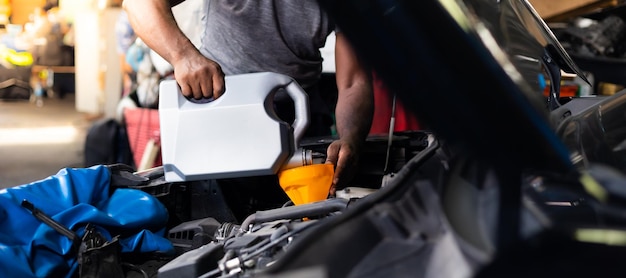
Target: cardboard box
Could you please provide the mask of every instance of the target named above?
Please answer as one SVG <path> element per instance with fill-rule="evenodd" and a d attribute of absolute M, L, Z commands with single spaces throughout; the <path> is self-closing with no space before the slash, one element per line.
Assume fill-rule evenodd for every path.
<path fill-rule="evenodd" d="M 596 0 L 528 0 L 533 6 L 540 16 L 544 19 L 548 18 L 565 13 L 578 8 L 593 4 L 601 4 L 604 2 L 614 2 L 616 1 Z"/>

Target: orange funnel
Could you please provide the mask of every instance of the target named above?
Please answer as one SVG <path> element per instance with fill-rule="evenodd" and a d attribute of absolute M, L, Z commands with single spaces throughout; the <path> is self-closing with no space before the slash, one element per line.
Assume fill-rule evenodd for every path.
<path fill-rule="evenodd" d="M 280 185 L 294 204 L 298 205 L 310 203 L 327 199 L 334 174 L 334 164 L 315 164 L 313 165 L 303 166 L 280 171 L 278 175 Z"/>

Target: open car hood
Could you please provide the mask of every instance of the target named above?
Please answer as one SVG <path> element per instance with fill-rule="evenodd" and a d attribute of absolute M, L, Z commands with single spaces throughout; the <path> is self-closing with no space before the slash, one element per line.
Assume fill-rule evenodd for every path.
<path fill-rule="evenodd" d="M 528 1 L 515 1 L 507 0 L 501 1 L 477 0 L 471 1 L 471 8 L 475 13 L 488 28 L 502 49 L 511 55 L 511 60 L 524 76 L 526 81 L 535 86 L 542 86 L 537 77 L 537 64 L 542 62 L 541 58 L 549 58 L 564 72 L 578 75 L 589 84 L 586 77 L 565 50 L 552 31 L 540 17 Z M 533 87 L 540 91 L 542 88 Z"/>
<path fill-rule="evenodd" d="M 578 69 L 546 27 L 537 20 L 536 15 L 526 1 L 398 1 L 322 1 L 333 14 L 344 33 L 354 44 L 363 59 L 369 62 L 394 93 L 430 128 L 442 138 L 481 158 L 505 162 L 512 170 L 529 167 L 565 171 L 572 170 L 568 151 L 554 133 L 548 119 L 548 110 L 537 80 L 542 71 L 542 60 L 546 53 L 569 71 Z"/>
<path fill-rule="evenodd" d="M 522 1 L 517 1 L 507 0 L 505 1 L 501 1 L 501 6 L 509 7 L 514 13 L 514 15 L 510 15 L 506 12 L 502 13 L 506 16 L 512 16 L 517 18 L 527 31 L 531 35 L 536 39 L 538 43 L 544 47 L 563 71 L 577 75 L 582 79 L 589 84 L 591 84 L 587 78 L 573 60 L 556 37 L 552 31 L 540 17 L 528 0 Z M 514 18 L 511 22 L 515 22 Z"/>

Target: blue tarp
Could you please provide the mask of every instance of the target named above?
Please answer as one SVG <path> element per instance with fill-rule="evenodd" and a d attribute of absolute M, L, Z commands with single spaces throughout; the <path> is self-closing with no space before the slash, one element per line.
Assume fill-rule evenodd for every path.
<path fill-rule="evenodd" d="M 174 251 L 172 244 L 164 236 L 168 213 L 165 207 L 154 197 L 140 190 L 122 188 L 110 193 L 110 173 L 107 167 L 99 165 L 88 168 L 67 168 L 60 170 L 57 174 L 36 182 L 6 189 L 0 190 L 0 274 L 4 277 L 69 277 L 77 273 L 78 267 L 77 254 L 71 252 L 72 241 L 37 219 L 26 209 L 21 206 L 22 200 L 27 200 L 44 213 L 82 237 L 86 224 L 91 223 L 110 240 L 114 236 L 119 235 L 122 252 L 159 252 L 172 255 Z"/>

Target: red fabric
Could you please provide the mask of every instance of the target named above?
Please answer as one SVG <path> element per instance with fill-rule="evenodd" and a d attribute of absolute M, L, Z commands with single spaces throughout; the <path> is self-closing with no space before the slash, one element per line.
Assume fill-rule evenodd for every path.
<path fill-rule="evenodd" d="M 388 134 L 392 111 L 393 101 L 393 96 L 384 85 L 381 80 L 374 76 L 373 89 L 375 106 L 374 111 L 374 116 L 369 135 Z M 411 112 L 406 110 L 401 102 L 396 97 L 396 104 L 395 119 L 394 132 L 417 130 L 420 128 L 419 124 L 415 116 Z"/>
<path fill-rule="evenodd" d="M 157 109 L 137 108 L 127 109 L 124 110 L 124 118 L 130 147 L 133 155 L 133 159 L 137 168 L 139 166 L 147 144 L 150 139 L 155 139 L 159 147 L 160 145 L 160 132 L 159 115 Z M 161 154 L 160 151 L 155 159 L 153 167 L 161 166 L 162 164 Z"/>

